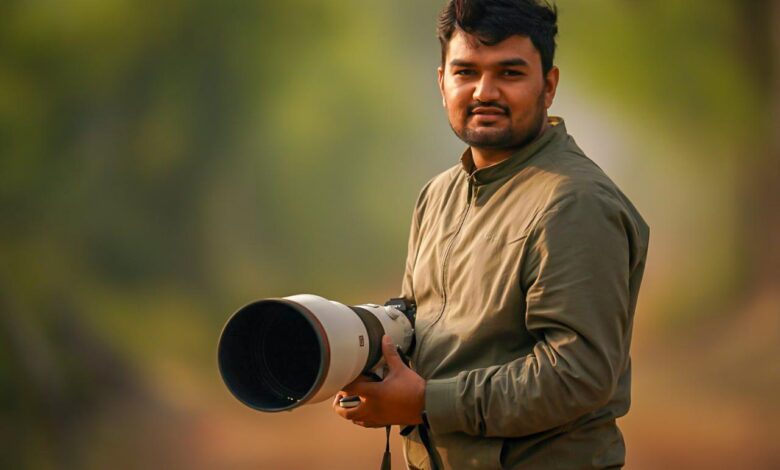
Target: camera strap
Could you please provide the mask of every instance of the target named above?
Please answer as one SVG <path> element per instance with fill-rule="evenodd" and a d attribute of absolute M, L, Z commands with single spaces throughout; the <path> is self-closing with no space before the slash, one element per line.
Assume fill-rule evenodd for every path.
<path fill-rule="evenodd" d="M 402 436 L 406 436 L 412 432 L 416 426 L 422 442 L 429 456 L 429 460 L 431 465 L 431 470 L 439 470 L 438 457 L 433 448 L 425 425 L 410 425 L 402 428 L 400 432 Z M 380 470 L 391 470 L 391 454 L 389 444 L 391 428 L 389 424 L 386 428 L 386 445 Z"/>
<path fill-rule="evenodd" d="M 432 445 L 428 433 L 428 428 L 424 423 L 419 425 L 409 425 L 402 428 L 400 434 L 405 437 L 407 436 L 416 428 L 423 444 L 429 457 L 430 467 L 431 470 L 440 470 L 438 455 Z"/>
<path fill-rule="evenodd" d="M 391 427 L 389 424 L 386 428 L 386 446 L 381 465 L 381 470 L 391 470 L 391 456 L 389 444 Z"/>
<path fill-rule="evenodd" d="M 400 432 L 401 436 L 406 436 L 412 432 L 417 427 L 422 442 L 429 456 L 430 468 L 432 470 L 440 470 L 438 456 L 431 444 L 426 425 L 420 424 L 422 425 L 411 425 L 403 427 Z M 389 424 L 386 428 L 386 446 L 381 465 L 380 470 L 391 470 L 391 456 L 389 444 L 391 427 Z"/>

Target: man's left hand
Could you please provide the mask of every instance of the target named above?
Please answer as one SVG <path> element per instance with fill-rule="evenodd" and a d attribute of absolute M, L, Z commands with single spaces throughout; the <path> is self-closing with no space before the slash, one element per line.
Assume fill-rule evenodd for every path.
<path fill-rule="evenodd" d="M 364 427 L 381 427 L 389 425 L 414 425 L 421 424 L 425 401 L 425 380 L 404 364 L 389 336 L 385 335 L 382 340 L 382 351 L 389 370 L 381 382 L 375 382 L 361 376 L 338 393 L 332 405 L 338 415 Z M 344 408 L 339 405 L 339 398 L 356 395 L 360 397 L 360 404 L 353 408 Z"/>

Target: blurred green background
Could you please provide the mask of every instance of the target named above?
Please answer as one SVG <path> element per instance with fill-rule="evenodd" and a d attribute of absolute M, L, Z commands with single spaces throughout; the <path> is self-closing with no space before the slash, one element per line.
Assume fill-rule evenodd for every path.
<path fill-rule="evenodd" d="M 399 292 L 411 210 L 419 188 L 430 177 L 456 163 L 463 146 L 450 132 L 434 80 L 439 54 L 434 22 L 443 0 L 322 0 L 252 1 L 4 0 L 0 5 L 0 468 L 362 469 L 379 467 L 385 432 L 358 428 L 334 416 L 326 403 L 279 415 L 258 414 L 239 404 L 220 383 L 214 352 L 222 324 L 236 308 L 255 298 L 312 292 L 348 303 L 381 302 Z M 780 453 L 775 442 L 780 431 L 780 140 L 776 126 L 780 117 L 780 5 L 774 0 L 665 2 L 645 0 L 560 1 L 559 63 L 562 78 L 553 113 L 565 117 L 570 133 L 636 204 L 651 226 L 651 249 L 635 323 L 633 408 L 621 424 L 628 443 L 628 469 L 685 468 L 780 468 Z M 394 468 L 403 468 L 398 436 L 393 435 Z"/>

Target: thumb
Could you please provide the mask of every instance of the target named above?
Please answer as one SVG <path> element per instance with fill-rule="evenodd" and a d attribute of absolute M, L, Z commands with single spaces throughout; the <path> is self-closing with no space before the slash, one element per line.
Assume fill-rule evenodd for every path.
<path fill-rule="evenodd" d="M 399 355 L 396 349 L 396 345 L 393 343 L 392 338 L 388 335 L 384 335 L 382 339 L 382 346 L 383 356 L 391 372 L 392 371 L 401 368 L 406 367 Z"/>

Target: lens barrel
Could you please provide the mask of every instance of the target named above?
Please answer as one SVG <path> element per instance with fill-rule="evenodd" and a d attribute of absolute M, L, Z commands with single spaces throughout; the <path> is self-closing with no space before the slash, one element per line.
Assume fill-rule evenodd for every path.
<path fill-rule="evenodd" d="M 271 412 L 289 410 L 307 403 L 314 403 L 329 398 L 363 372 L 376 367 L 381 360 L 381 337 L 387 333 L 405 350 L 409 347 L 413 333 L 409 320 L 395 308 L 372 305 L 348 306 L 316 296 L 306 294 L 277 299 L 265 299 L 251 303 L 237 311 L 228 321 L 223 330 L 218 347 L 218 366 L 225 384 L 235 397 L 248 406 L 261 411 Z"/>

